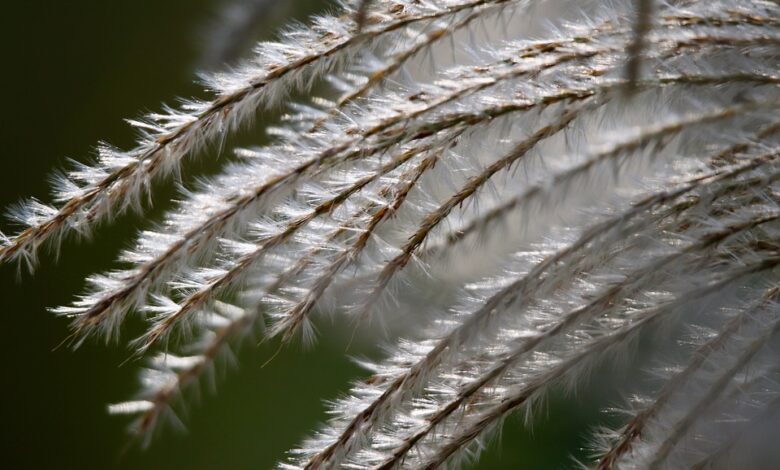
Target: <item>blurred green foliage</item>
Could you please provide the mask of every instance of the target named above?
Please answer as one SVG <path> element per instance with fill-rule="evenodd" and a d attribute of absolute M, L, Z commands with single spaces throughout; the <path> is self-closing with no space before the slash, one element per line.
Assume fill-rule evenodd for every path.
<path fill-rule="evenodd" d="M 309 351 L 296 348 L 285 350 L 266 367 L 260 367 L 276 350 L 277 345 L 248 340 L 238 356 L 239 367 L 221 367 L 214 381 L 218 394 L 206 383 L 199 397 L 189 397 L 184 432 L 165 432 L 147 449 L 127 448 L 126 419 L 108 416 L 105 404 L 129 398 L 136 388 L 137 362 L 129 361 L 126 347 L 89 342 L 76 351 L 59 345 L 68 335 L 67 321 L 50 315 L 45 308 L 67 303 L 82 288 L 85 275 L 108 267 L 118 251 L 128 243 L 135 227 L 149 225 L 137 216 L 125 215 L 115 225 L 103 228 L 93 243 L 67 241 L 57 262 L 53 253 L 43 254 L 41 265 L 34 277 L 6 265 L 0 268 L 2 388 L 2 454 L 0 467 L 10 469 L 216 469 L 268 468 L 325 418 L 322 400 L 335 397 L 361 372 L 346 357 L 347 337 L 324 326 L 317 345 Z M 180 96 L 204 96 L 193 77 L 219 3 L 215 0 L 50 0 L 41 2 L 5 2 L 0 17 L 0 42 L 4 65 L 2 75 L 2 169 L 0 173 L 0 206 L 5 207 L 31 194 L 46 199 L 49 184 L 45 176 L 65 164 L 68 156 L 84 160 L 101 138 L 126 149 L 133 144 L 133 131 L 122 121 Z M 595 405 L 584 408 L 576 403 L 604 401 L 579 397 L 578 401 L 560 400 L 543 411 L 546 424 L 535 427 L 533 435 L 520 431 L 516 418 L 507 421 L 499 449 L 490 452 L 477 468 L 560 468 L 571 464 L 570 451 L 584 446 L 584 423 L 593 419 Z M 211 172 L 219 165 L 216 153 L 190 168 L 188 176 Z M 150 214 L 158 215 L 173 192 L 170 183 L 162 189 Z M 298 0 L 296 16 L 301 19 L 312 12 L 319 2 Z M 238 137 L 241 142 L 262 143 L 262 130 Z M 269 38 L 276 24 L 260 29 Z"/>

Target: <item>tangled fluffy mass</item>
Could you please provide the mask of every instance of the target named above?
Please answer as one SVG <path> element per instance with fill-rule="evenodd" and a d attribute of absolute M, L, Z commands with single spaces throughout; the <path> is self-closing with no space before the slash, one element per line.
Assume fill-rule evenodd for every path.
<path fill-rule="evenodd" d="M 189 102 L 131 123 L 143 133 L 136 147 L 127 151 L 101 144 L 94 164 L 79 164 L 57 177 L 51 205 L 32 199 L 12 211 L 20 231 L 2 236 L 0 260 L 34 267 L 41 248 L 57 248 L 65 238 L 85 235 L 126 209 L 142 211 L 156 181 L 177 177 L 181 169 L 261 113 L 281 104 L 289 111 L 265 147 L 238 149 L 219 174 L 180 192 L 175 207 L 153 228 L 144 229 L 112 270 L 88 277 L 89 290 L 54 312 L 72 320 L 74 344 L 93 337 L 115 339 L 128 315 L 147 321 L 147 332 L 133 341 L 139 355 L 147 356 L 139 392 L 109 410 L 136 416 L 132 431 L 143 442 L 175 415 L 174 403 L 212 369 L 219 356 L 252 332 L 288 341 L 314 342 L 314 325 L 323 314 L 345 316 L 358 328 L 392 343 L 382 360 L 364 364 L 371 373 L 331 405 L 331 419 L 282 459 L 279 468 L 455 468 L 478 455 L 508 415 L 530 413 L 550 392 L 592 387 L 591 371 L 604 365 L 643 369 L 645 378 L 625 388 L 619 429 L 593 429 L 593 460 L 579 463 L 593 468 L 770 468 L 780 454 L 772 439 L 780 429 L 780 116 L 780 4 L 775 0 L 345 0 L 336 13 L 281 32 L 279 42 L 260 43 L 244 66 L 206 78 L 214 99 Z"/>

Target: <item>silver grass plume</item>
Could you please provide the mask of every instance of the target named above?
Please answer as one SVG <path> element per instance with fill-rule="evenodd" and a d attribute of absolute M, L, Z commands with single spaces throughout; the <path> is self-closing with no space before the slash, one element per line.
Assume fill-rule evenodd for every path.
<path fill-rule="evenodd" d="M 597 468 L 760 468 L 759 454 L 780 457 L 772 444 L 750 436 L 777 430 L 779 406 L 780 254 L 780 4 L 770 0 L 569 1 L 565 0 L 366 0 L 340 3 L 339 12 L 281 32 L 279 42 L 260 43 L 242 67 L 205 77 L 215 96 L 130 122 L 143 133 L 136 147 L 126 152 L 101 143 L 94 165 L 79 164 L 57 180 L 52 205 L 32 200 L 12 212 L 22 230 L 1 240 L 0 260 L 34 266 L 40 247 L 88 232 L 131 206 L 141 211 L 154 181 L 178 173 L 182 166 L 273 105 L 284 103 L 290 110 L 281 125 L 266 129 L 274 141 L 263 147 L 237 149 L 222 173 L 181 192 L 178 203 L 155 227 L 143 230 L 118 260 L 119 268 L 88 277 L 89 291 L 54 312 L 72 319 L 77 344 L 92 335 L 115 339 L 128 312 L 139 315 L 149 328 L 131 343 L 149 362 L 141 373 L 143 386 L 132 400 L 110 406 L 111 412 L 138 415 L 131 431 L 146 443 L 165 421 L 178 421 L 174 406 L 241 340 L 259 331 L 269 338 L 314 340 L 317 315 L 347 315 L 360 330 L 391 338 L 384 361 L 360 361 L 372 374 L 330 405 L 331 420 L 282 460 L 279 468 L 437 468 L 475 459 L 508 414 L 524 413 L 530 426 L 535 408 L 551 391 L 586 388 L 590 371 L 610 361 L 642 367 L 654 376 L 625 393 L 623 428 L 594 430 L 593 461 L 581 464 Z M 300 104 L 289 101 L 291 91 L 309 93 L 324 82 L 332 87 Z"/>

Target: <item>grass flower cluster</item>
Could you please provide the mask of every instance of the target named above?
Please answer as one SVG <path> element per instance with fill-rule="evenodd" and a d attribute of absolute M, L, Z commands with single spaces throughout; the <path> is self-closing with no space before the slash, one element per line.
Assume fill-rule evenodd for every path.
<path fill-rule="evenodd" d="M 132 433 L 144 443 L 176 416 L 176 403 L 210 373 L 231 345 L 252 334 L 314 344 L 319 317 L 346 316 L 360 331 L 389 341 L 382 360 L 361 363 L 370 373 L 329 406 L 331 419 L 279 462 L 279 469 L 450 468 L 476 458 L 509 414 L 524 413 L 530 427 L 539 404 L 553 391 L 587 388 L 592 369 L 608 364 L 653 372 L 622 395 L 622 428 L 593 430 L 592 468 L 760 468 L 780 456 L 775 446 L 755 437 L 778 429 L 780 297 L 780 3 L 770 0 L 378 0 L 344 1 L 334 13 L 282 31 L 278 42 L 261 42 L 242 66 L 204 77 L 213 98 L 189 101 L 130 122 L 142 135 L 134 148 L 125 151 L 100 143 L 97 162 L 77 164 L 56 176 L 51 204 L 31 199 L 11 211 L 21 229 L 1 236 L 0 261 L 34 268 L 40 253 L 92 233 L 127 209 L 143 212 L 159 180 L 177 179 L 183 167 L 279 104 L 288 111 L 279 125 L 265 129 L 273 141 L 262 147 L 236 149 L 219 174 L 180 190 L 175 207 L 140 232 L 113 269 L 89 276 L 87 291 L 53 312 L 72 321 L 74 345 L 93 338 L 116 340 L 128 315 L 143 319 L 148 329 L 131 343 L 144 362 L 138 391 L 109 411 L 134 416 Z"/>

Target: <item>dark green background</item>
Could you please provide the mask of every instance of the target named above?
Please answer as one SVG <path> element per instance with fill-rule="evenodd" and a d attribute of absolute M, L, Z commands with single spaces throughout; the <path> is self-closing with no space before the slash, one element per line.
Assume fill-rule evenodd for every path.
<path fill-rule="evenodd" d="M 260 366 L 275 351 L 275 344 L 256 348 L 252 342 L 242 349 L 240 370 L 223 368 L 216 395 L 205 388 L 200 400 L 190 402 L 186 432 L 166 432 L 145 451 L 132 448 L 125 453 L 127 419 L 106 415 L 105 404 L 129 398 L 136 388 L 136 363 L 122 364 L 129 354 L 123 346 L 89 343 L 77 351 L 56 347 L 68 334 L 67 322 L 48 313 L 45 308 L 65 304 L 82 289 L 84 276 L 107 267 L 140 224 L 138 216 L 122 216 L 114 226 L 101 228 L 96 242 L 65 242 L 59 261 L 46 253 L 34 278 L 9 266 L 0 267 L 0 355 L 2 359 L 0 469 L 83 469 L 134 468 L 155 469 L 268 468 L 324 418 L 322 400 L 336 397 L 359 372 L 344 356 L 346 340 L 325 328 L 313 349 L 295 348 L 285 351 L 265 368 Z M 122 120 L 158 108 L 161 101 L 174 102 L 176 96 L 204 96 L 194 79 L 218 4 L 215 0 L 50 0 L 5 2 L 0 17 L 0 46 L 2 50 L 0 152 L 0 206 L 5 207 L 28 195 L 48 199 L 48 176 L 68 158 L 88 159 L 96 142 L 103 139 L 127 149 L 133 143 L 133 132 Z M 533 435 L 522 431 L 519 419 L 509 420 L 502 435 L 500 450 L 492 450 L 477 468 L 558 468 L 571 465 L 570 453 L 586 445 L 586 421 L 594 418 L 594 409 L 607 402 L 586 395 L 574 400 L 556 400 L 540 413 L 545 424 L 536 424 Z M 214 154 L 188 170 L 188 176 L 211 172 L 218 163 Z M 314 10 L 317 1 L 296 3 L 296 13 L 301 19 Z M 171 192 L 169 185 L 161 188 L 153 214 L 158 214 Z M 262 142 L 262 131 L 240 137 L 245 142 Z M 276 23 L 262 27 L 260 34 L 270 38 Z"/>

